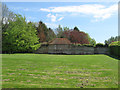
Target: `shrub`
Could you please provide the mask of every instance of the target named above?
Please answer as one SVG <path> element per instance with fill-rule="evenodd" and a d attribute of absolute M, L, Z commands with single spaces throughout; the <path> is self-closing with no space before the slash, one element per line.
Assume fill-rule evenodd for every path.
<path fill-rule="evenodd" d="M 93 47 L 95 45 L 89 44 L 71 44 L 74 46 L 82 46 Z"/>
<path fill-rule="evenodd" d="M 120 41 L 116 41 L 114 43 L 113 41 L 110 45 L 109 43 L 110 53 L 110 54 L 115 56 L 120 57 Z"/>
<path fill-rule="evenodd" d="M 103 47 L 106 46 L 102 43 L 98 43 L 97 42 L 96 47 Z"/>
<path fill-rule="evenodd" d="M 120 41 L 116 41 L 111 43 L 110 42 L 109 46 L 120 46 Z"/>
<path fill-rule="evenodd" d="M 120 57 L 120 46 L 112 46 L 108 47 L 110 48 L 110 54 L 114 56 Z"/>
<path fill-rule="evenodd" d="M 89 44 L 84 44 L 81 46 L 93 47 L 95 45 Z"/>
<path fill-rule="evenodd" d="M 83 46 L 81 44 L 77 44 L 77 46 Z"/>

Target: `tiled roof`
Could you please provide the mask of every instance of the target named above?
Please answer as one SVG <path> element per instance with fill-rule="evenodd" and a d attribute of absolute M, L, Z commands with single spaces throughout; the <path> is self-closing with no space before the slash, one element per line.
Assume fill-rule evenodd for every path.
<path fill-rule="evenodd" d="M 55 38 L 54 40 L 49 43 L 50 44 L 71 44 L 71 42 L 66 38 Z"/>

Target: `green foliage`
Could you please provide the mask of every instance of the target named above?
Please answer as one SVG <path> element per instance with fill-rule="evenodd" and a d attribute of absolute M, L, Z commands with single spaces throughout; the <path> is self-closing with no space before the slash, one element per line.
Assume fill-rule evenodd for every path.
<path fill-rule="evenodd" d="M 77 46 L 82 46 L 82 44 L 77 44 Z"/>
<path fill-rule="evenodd" d="M 95 46 L 96 44 L 96 43 L 95 39 L 91 39 L 90 42 L 91 45 Z"/>
<path fill-rule="evenodd" d="M 102 43 L 98 43 L 97 42 L 96 47 L 104 47 L 104 44 Z"/>
<path fill-rule="evenodd" d="M 41 21 L 40 21 L 37 29 L 38 33 L 39 41 L 41 42 L 45 42 L 46 40 L 47 30 L 48 32 L 47 26 Z"/>
<path fill-rule="evenodd" d="M 57 29 L 56 27 L 57 35 L 57 37 L 60 38 L 62 38 L 63 30 L 63 29 L 60 24 Z"/>
<path fill-rule="evenodd" d="M 16 15 L 15 20 L 16 21 L 9 21 L 9 24 L 5 32 L 3 32 L 3 52 L 11 53 L 16 52 L 28 52 L 36 49 L 40 47 L 36 44 L 39 44 L 37 34 L 36 36 L 37 32 L 36 30 L 32 25 L 32 23 L 26 23 L 25 18 L 24 16 L 24 18 L 20 15 Z"/>
<path fill-rule="evenodd" d="M 107 45 L 111 44 L 111 43 L 116 41 L 120 41 L 120 36 L 115 36 L 117 37 L 112 37 L 107 40 L 105 40 L 105 44 Z"/>
<path fill-rule="evenodd" d="M 64 31 L 68 31 L 69 29 L 69 27 L 63 27 Z"/>
<path fill-rule="evenodd" d="M 113 46 L 115 45 L 109 47 L 110 49 L 110 54 L 119 58 L 120 58 L 120 46 Z"/>
<path fill-rule="evenodd" d="M 120 46 L 120 41 L 116 41 L 111 43 L 110 42 L 109 46 Z"/>
<path fill-rule="evenodd" d="M 44 42 L 48 42 L 54 39 L 56 36 L 54 32 L 51 28 L 48 29 L 46 25 L 41 21 L 40 20 L 39 24 L 38 28 L 37 28 L 39 40 L 41 43 Z"/>
<path fill-rule="evenodd" d="M 95 47 L 93 45 L 89 44 L 74 44 L 74 46 L 82 46 L 91 47 Z"/>
<path fill-rule="evenodd" d="M 49 28 L 47 33 L 46 40 L 48 42 L 54 39 L 55 37 L 56 39 L 56 36 L 54 32 L 51 28 Z"/>
<path fill-rule="evenodd" d="M 83 46 L 92 47 L 94 46 L 91 44 L 83 44 Z"/>
<path fill-rule="evenodd" d="M 75 26 L 74 29 L 75 30 L 79 31 L 78 27 Z"/>
<path fill-rule="evenodd" d="M 87 37 L 89 41 L 90 45 L 95 46 L 96 44 L 96 42 L 94 38 L 93 40 L 87 32 L 86 35 L 87 33 Z"/>
<path fill-rule="evenodd" d="M 120 41 L 117 41 L 113 42 L 109 44 L 110 52 L 111 55 L 115 56 L 120 58 Z"/>

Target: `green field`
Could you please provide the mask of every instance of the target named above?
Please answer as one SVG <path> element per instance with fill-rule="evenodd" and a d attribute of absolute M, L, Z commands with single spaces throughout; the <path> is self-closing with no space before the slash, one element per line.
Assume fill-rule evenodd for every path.
<path fill-rule="evenodd" d="M 39 54 L 3 54 L 2 57 L 2 79 L 3 77 L 2 84 L 2 88 L 118 88 L 118 60 L 105 55 L 57 55 Z"/>

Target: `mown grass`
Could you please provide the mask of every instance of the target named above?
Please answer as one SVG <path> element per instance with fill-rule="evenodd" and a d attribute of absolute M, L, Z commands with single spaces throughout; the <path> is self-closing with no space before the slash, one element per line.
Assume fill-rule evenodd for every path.
<path fill-rule="evenodd" d="M 2 84 L 2 88 L 118 88 L 118 60 L 105 55 L 57 55 L 39 54 L 3 54 L 2 57 L 2 79 L 3 77 Z"/>

